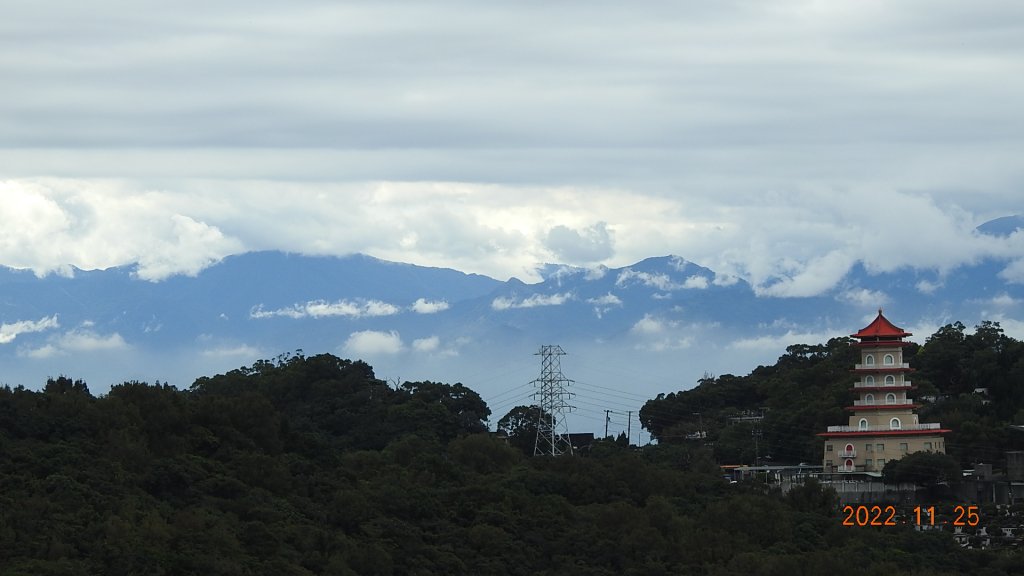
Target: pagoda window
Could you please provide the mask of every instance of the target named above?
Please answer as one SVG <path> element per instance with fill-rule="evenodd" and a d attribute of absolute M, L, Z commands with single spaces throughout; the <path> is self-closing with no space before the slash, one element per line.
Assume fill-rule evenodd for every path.
<path fill-rule="evenodd" d="M 888 393 L 886 396 L 886 404 L 895 404 L 896 402 L 896 395 L 893 393 Z"/>
<path fill-rule="evenodd" d="M 890 421 L 890 429 L 895 430 L 900 430 L 901 428 L 901 423 L 899 419 L 900 418 L 892 418 Z"/>
<path fill-rule="evenodd" d="M 870 366 L 874 365 L 875 361 L 873 355 L 869 354 L 865 356 L 864 360 L 864 364 Z"/>
<path fill-rule="evenodd" d="M 868 428 L 868 423 L 867 419 L 863 418 L 861 418 L 858 425 L 859 430 L 867 430 Z"/>
<path fill-rule="evenodd" d="M 865 384 L 872 385 L 876 382 L 873 375 L 866 375 L 864 379 Z"/>
<path fill-rule="evenodd" d="M 874 395 L 869 393 L 864 396 L 864 400 L 865 404 L 874 404 Z"/>
<path fill-rule="evenodd" d="M 883 364 L 889 366 L 894 365 L 894 356 L 890 354 L 886 354 L 883 360 Z"/>
<path fill-rule="evenodd" d="M 846 470 L 849 471 L 853 471 L 854 469 L 854 464 L 853 460 L 849 459 L 848 458 L 845 462 Z"/>
<path fill-rule="evenodd" d="M 885 385 L 889 386 L 897 384 L 896 383 L 895 376 L 893 375 L 886 375 L 885 380 Z"/>

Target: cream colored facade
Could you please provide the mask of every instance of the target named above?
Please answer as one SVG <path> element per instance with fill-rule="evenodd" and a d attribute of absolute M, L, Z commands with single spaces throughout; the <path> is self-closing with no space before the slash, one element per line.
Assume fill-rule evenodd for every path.
<path fill-rule="evenodd" d="M 899 459 L 908 454 L 921 451 L 945 453 L 942 436 L 895 437 L 891 436 L 880 436 L 876 437 L 864 437 L 842 441 L 825 441 L 824 472 L 881 472 L 886 462 Z"/>
<path fill-rule="evenodd" d="M 862 340 L 854 344 L 861 350 L 860 361 L 852 371 L 858 376 L 853 388 L 857 395 L 854 405 L 847 408 L 852 413 L 846 426 L 830 426 L 827 432 L 819 435 L 825 438 L 823 460 L 824 472 L 857 472 L 880 473 L 886 463 L 917 451 L 944 452 L 943 430 L 938 423 L 920 423 L 914 410 L 917 406 L 907 394 L 914 387 L 908 377 L 912 369 L 903 360 L 903 337 L 911 335 L 891 324 L 879 310 L 879 315 L 873 323 L 853 336 Z"/>

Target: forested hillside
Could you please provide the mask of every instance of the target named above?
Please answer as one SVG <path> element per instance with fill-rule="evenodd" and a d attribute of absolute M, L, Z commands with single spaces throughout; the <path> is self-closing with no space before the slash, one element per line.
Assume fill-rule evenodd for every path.
<path fill-rule="evenodd" d="M 831 425 L 845 424 L 849 415 L 843 408 L 852 404 L 854 376 L 849 371 L 859 359 L 848 338 L 835 338 L 823 345 L 794 344 L 772 366 L 760 366 L 746 376 L 723 375 L 706 377 L 692 390 L 661 395 L 647 402 L 641 411 L 641 422 L 661 442 L 682 442 L 702 429 L 708 433 L 703 443 L 713 444 L 715 458 L 721 463 L 753 463 L 756 455 L 761 461 L 821 463 L 821 442 L 815 435 Z M 937 422 L 952 430 L 946 441 L 947 452 L 967 468 L 978 461 L 1002 466 L 1007 450 L 1024 450 L 1024 434 L 1010 429 L 1009 424 L 1024 424 L 1024 343 L 1005 335 L 998 323 L 984 321 L 970 334 L 960 322 L 942 327 L 921 346 L 912 344 L 904 349 L 904 358 L 916 371 L 909 376 L 916 388 L 910 395 L 923 405 L 919 412 L 922 422 Z M 759 432 L 757 452 L 752 437 Z"/>
<path fill-rule="evenodd" d="M 782 496 L 758 484 L 727 484 L 708 451 L 692 446 L 667 444 L 635 450 L 600 441 L 587 457 L 531 458 L 484 431 L 488 409 L 477 394 L 461 384 L 407 383 L 395 390 L 376 378 L 368 365 L 325 355 L 311 357 L 295 354 L 198 381 L 188 390 L 136 382 L 116 386 L 106 395 L 94 398 L 85 383 L 67 378 L 49 380 L 42 391 L 0 388 L 0 575 L 83 575 L 538 574 L 647 575 L 670 574 L 1011 574 L 1024 567 L 1020 553 L 965 551 L 944 532 L 916 532 L 911 527 L 863 528 L 842 526 L 833 493 L 812 484 Z M 788 364 L 759 372 L 820 368 L 824 377 L 845 363 L 843 345 L 788 354 Z M 726 381 L 718 401 L 724 410 L 733 385 Z"/>

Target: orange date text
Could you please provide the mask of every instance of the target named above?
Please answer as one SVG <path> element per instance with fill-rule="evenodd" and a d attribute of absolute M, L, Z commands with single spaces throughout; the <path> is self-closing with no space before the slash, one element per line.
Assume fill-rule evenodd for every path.
<path fill-rule="evenodd" d="M 973 527 L 978 525 L 980 521 L 977 505 L 957 505 L 953 507 L 949 520 L 941 519 L 937 520 L 935 506 L 918 506 L 914 508 L 908 519 L 902 520 L 895 507 L 891 505 L 882 506 L 876 505 L 848 505 L 843 508 L 843 526 L 896 526 L 900 524 L 913 524 L 917 526 L 932 526 L 939 525 L 968 526 Z"/>

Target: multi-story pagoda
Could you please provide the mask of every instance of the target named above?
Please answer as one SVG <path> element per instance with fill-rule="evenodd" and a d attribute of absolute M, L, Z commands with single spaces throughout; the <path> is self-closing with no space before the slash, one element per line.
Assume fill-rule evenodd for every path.
<path fill-rule="evenodd" d="M 941 428 L 940 423 L 920 423 L 914 409 L 919 408 L 906 393 L 914 388 L 906 376 L 913 371 L 903 360 L 903 348 L 908 345 L 903 339 L 912 335 L 885 319 L 880 308 L 877 319 L 851 337 L 860 340 L 852 345 L 860 350 L 860 363 L 855 365 L 852 371 L 858 378 L 853 387 L 858 397 L 846 410 L 852 412 L 847 426 L 829 426 L 827 432 L 819 434 L 825 440 L 823 466 L 824 473 L 866 473 L 870 475 L 880 474 L 886 462 L 899 459 L 910 453 L 921 451 L 944 452 L 943 434 L 951 431 Z"/>

